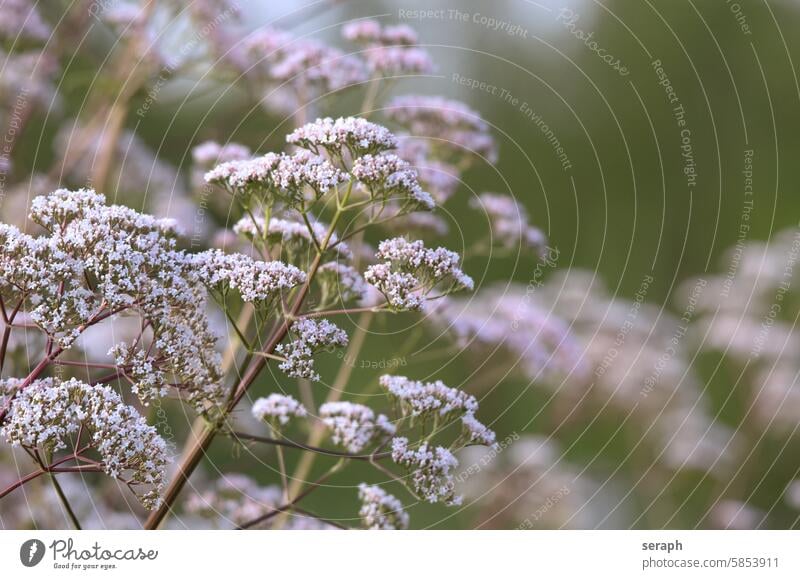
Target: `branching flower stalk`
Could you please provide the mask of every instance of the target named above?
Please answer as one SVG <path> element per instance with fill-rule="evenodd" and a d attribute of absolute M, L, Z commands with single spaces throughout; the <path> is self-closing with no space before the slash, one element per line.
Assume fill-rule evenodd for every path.
<path fill-rule="evenodd" d="M 149 512 L 142 526 L 155 530 L 177 511 L 205 512 L 195 494 L 180 502 L 183 489 L 219 434 L 241 443 L 272 446 L 281 480 L 278 494 L 234 472 L 204 499 L 230 508 L 234 526 L 283 528 L 299 524 L 288 516 L 301 514 L 305 525 L 341 527 L 302 508 L 298 503 L 352 461 L 363 461 L 422 501 L 458 504 L 453 478 L 457 451 L 473 444 L 494 445 L 494 433 L 477 419 L 477 399 L 440 382 L 424 383 L 400 376 L 376 377 L 364 390 L 384 388 L 386 413 L 343 398 L 354 368 L 346 361 L 359 356 L 374 318 L 392 314 L 419 315 L 454 292 L 474 289 L 457 253 L 410 238 L 414 223 L 431 225 L 438 217 L 425 218 L 452 194 L 460 172 L 474 163 L 475 153 L 492 159 L 495 148 L 486 124 L 463 104 L 422 97 L 401 99 L 388 115 L 401 133 L 369 120 L 388 80 L 405 75 L 430 73 L 434 66 L 409 27 L 361 21 L 344 29 L 344 38 L 365 48 L 360 58 L 271 28 L 257 31 L 241 44 L 224 26 L 206 27 L 208 48 L 235 74 L 244 74 L 255 95 L 283 87 L 296 112 L 328 95 L 357 85 L 365 88 L 363 116 L 319 118 L 289 131 L 286 150 L 257 154 L 239 144 L 200 143 L 193 153 L 192 181 L 230 203 L 238 222 L 223 233 L 227 241 L 188 251 L 177 222 L 109 203 L 93 189 L 37 190 L 25 228 L 0 224 L 0 312 L 4 325 L 0 345 L 0 438 L 25 451 L 38 468 L 0 491 L 0 498 L 46 475 L 74 528 L 82 524 L 57 477 L 64 473 L 99 472 L 123 483 Z M 126 179 L 118 145 L 133 96 L 150 82 L 159 64 L 173 76 L 194 57 L 176 66 L 141 44 L 163 7 L 146 1 L 140 13 L 108 11 L 108 26 L 138 31 L 124 39 L 114 103 L 101 102 L 74 142 L 68 138 L 60 155 L 72 178 L 92 180 L 101 188 Z M 169 481 L 167 443 L 139 410 L 165 398 L 189 407 L 197 416 Z M 362 483 L 357 492 L 363 526 L 376 529 L 407 528 L 410 521 L 399 500 L 379 486 Z M 255 401 L 251 413 L 268 428 L 266 434 L 240 432 L 232 418 L 256 385 L 263 386 L 266 367 L 297 381 L 305 405 L 279 390 Z M 326 351 L 347 347 L 328 397 L 317 407 L 313 385 L 322 379 L 316 360 Z M 40 360 L 21 364 L 11 356 L 31 333 L 42 340 Z M 221 309 L 230 335 L 221 345 L 208 317 L 207 301 Z M 113 325 L 114 342 L 89 356 L 87 348 L 103 340 L 88 330 Z M 315 481 L 305 484 L 318 455 L 336 460 Z M 208 19 L 217 8 L 202 0 L 190 12 L 191 18 Z M 305 423 L 310 426 L 306 444 L 296 442 L 286 432 Z M 448 144 L 430 148 L 413 139 L 446 135 Z M 358 313 L 353 336 L 336 324 Z M 292 473 L 288 471 L 284 453 L 302 453 Z M 246 503 L 245 491 L 258 495 L 268 508 Z M 377 251 L 364 242 L 367 234 L 380 236 Z M 509 239 L 513 239 L 512 217 L 502 213 Z M 78 162 L 96 146 L 92 167 Z M 539 239 L 527 224 L 526 239 Z M 127 145 L 143 148 L 132 136 Z"/>

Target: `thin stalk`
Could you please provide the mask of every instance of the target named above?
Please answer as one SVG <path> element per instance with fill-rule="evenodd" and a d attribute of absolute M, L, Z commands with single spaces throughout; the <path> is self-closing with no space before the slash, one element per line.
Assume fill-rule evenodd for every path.
<path fill-rule="evenodd" d="M 293 508 L 295 504 L 306 497 L 315 490 L 321 487 L 323 483 L 336 473 L 341 467 L 343 461 L 339 461 L 324 474 L 315 481 L 304 491 L 292 500 L 281 506 L 277 507 L 264 515 L 260 516 L 237 527 L 239 530 L 247 529 L 269 520 L 280 514 L 285 513 Z M 279 529 L 283 523 L 276 523 Z"/>
<path fill-rule="evenodd" d="M 373 454 L 356 454 L 322 448 L 294 442 L 285 439 L 264 437 L 242 432 L 235 431 L 230 433 L 233 438 L 241 440 L 270 444 L 283 447 L 312 452 L 324 455 L 341 458 L 356 460 L 363 460 L 367 461 L 384 459 L 392 454 L 388 452 Z"/>
<path fill-rule="evenodd" d="M 276 445 L 275 447 L 278 463 L 284 502 L 289 502 L 288 487 L 288 482 L 286 465 L 282 445 Z M 272 429 L 273 435 L 277 437 L 279 431 Z"/>
<path fill-rule="evenodd" d="M 62 505 L 76 530 L 82 530 L 81 525 L 75 513 L 60 484 L 57 480 L 55 475 L 51 471 L 48 478 L 49 478 L 57 494 Z"/>
<path fill-rule="evenodd" d="M 373 312 L 377 312 L 388 308 L 388 304 L 384 303 L 377 306 L 372 306 L 349 308 L 334 310 L 328 310 L 313 312 L 309 312 L 299 315 L 300 318 L 312 318 L 325 317 L 337 315 L 349 315 L 358 313 Z"/>
<path fill-rule="evenodd" d="M 301 401 L 308 411 L 312 413 L 312 415 L 316 415 L 317 409 L 314 397 L 313 390 L 311 383 L 308 379 L 300 378 L 298 381 L 298 387 L 300 394 Z"/>
<path fill-rule="evenodd" d="M 40 467 L 37 471 L 32 472 L 0 491 L 0 499 L 1 499 L 16 489 L 30 481 L 46 473 L 69 472 L 79 472 L 82 470 L 87 470 L 80 467 L 60 467 L 60 465 L 71 460 L 76 460 L 79 456 L 75 454 L 71 454 L 55 461 L 48 467 L 43 467 L 41 461 L 35 458 Z M 95 465 L 87 465 L 92 467 L 94 470 L 98 470 L 99 467 Z M 86 450 L 82 448 L 81 452 Z"/>
<path fill-rule="evenodd" d="M 31 473 L 30 473 L 7 487 L 0 492 L 0 499 L 4 498 L 8 494 L 30 481 L 46 473 L 47 471 L 40 469 Z"/>

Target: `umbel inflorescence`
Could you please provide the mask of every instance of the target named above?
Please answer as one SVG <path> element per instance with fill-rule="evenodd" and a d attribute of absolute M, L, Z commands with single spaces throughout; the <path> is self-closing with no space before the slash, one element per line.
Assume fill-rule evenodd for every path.
<path fill-rule="evenodd" d="M 92 465 L 138 490 L 145 507 L 157 507 L 168 460 L 165 443 L 153 428 L 106 383 L 116 382 L 144 405 L 165 397 L 179 398 L 220 431 L 236 402 L 225 383 L 218 338 L 211 330 L 206 310 L 209 296 L 228 314 L 245 306 L 253 307 L 261 324 L 276 323 L 285 329 L 267 350 L 260 352 L 246 330 L 236 330 L 247 350 L 272 359 L 289 378 L 321 380 L 313 362 L 321 351 L 348 346 L 348 335 L 318 308 L 304 314 L 303 297 L 314 293 L 324 308 L 343 307 L 349 302 L 366 300 L 370 283 L 382 298 L 373 297 L 365 310 L 418 310 L 437 287 L 442 295 L 473 286 L 456 253 L 399 237 L 381 241 L 372 265 L 362 275 L 352 252 L 334 226 L 351 205 L 377 205 L 397 217 L 435 206 L 409 164 L 388 151 L 397 145 L 396 137 L 382 126 L 360 119 L 320 119 L 293 132 L 287 140 L 308 150 L 225 162 L 207 172 L 206 180 L 229 191 L 245 213 L 234 229 L 257 250 L 249 254 L 212 249 L 194 254 L 181 249 L 176 224 L 115 205 L 107 205 L 103 196 L 90 190 L 62 190 L 34 199 L 30 217 L 41 229 L 36 236 L 5 225 L 0 228 L 2 239 L 0 290 L 7 320 L 23 315 L 46 336 L 46 357 L 23 378 L 6 382 L 2 433 L 10 443 L 53 454 L 73 446 L 72 460 L 82 464 L 94 450 L 101 458 Z M 319 406 L 321 423 L 329 430 L 331 442 L 354 454 L 392 449 L 392 458 L 411 476 L 408 489 L 423 500 L 455 502 L 449 478 L 454 458 L 447 447 L 431 446 L 430 435 L 417 444 L 395 434 L 408 417 L 409 427 L 433 414 L 441 427 L 455 416 L 463 421 L 464 433 L 451 444 L 493 443 L 493 434 L 476 420 L 477 400 L 441 384 L 426 385 L 387 376 L 382 381 L 403 410 L 394 420 L 359 403 L 331 401 Z M 43 377 L 93 326 L 123 318 L 135 318 L 139 330 L 131 338 L 108 346 L 113 375 L 88 383 Z M 305 420 L 309 412 L 290 395 L 273 394 L 254 403 L 253 415 L 269 423 L 275 435 L 292 420 Z M 366 485 L 361 491 L 368 527 L 405 526 L 405 515 L 382 512 L 398 501 Z M 337 208 L 328 225 L 311 213 L 333 196 Z"/>
<path fill-rule="evenodd" d="M 495 444 L 495 432 L 479 419 L 478 398 L 436 380 L 426 381 L 392 375 L 372 376 L 360 385 L 377 396 L 361 397 L 345 365 L 330 373 L 331 352 L 358 354 L 372 321 L 380 316 L 430 316 L 447 308 L 449 295 L 475 289 L 459 254 L 432 240 L 449 231 L 439 207 L 453 197 L 470 167 L 497 160 L 497 148 L 487 122 L 465 104 L 433 96 L 400 96 L 381 109 L 386 125 L 374 119 L 380 83 L 435 70 L 434 62 L 411 28 L 362 19 L 343 28 L 343 39 L 359 48 L 355 55 L 269 27 L 242 34 L 219 20 L 208 31 L 205 54 L 218 61 L 225 84 L 233 72 L 270 111 L 300 110 L 281 150 L 265 152 L 237 143 L 200 142 L 193 150 L 189 185 L 130 131 L 110 140 L 90 123 L 80 127 L 79 147 L 61 133 L 55 143 L 76 189 L 49 187 L 36 190 L 27 221 L 0 225 L 0 310 L 4 327 L 0 342 L 0 436 L 29 455 L 38 469 L 0 491 L 0 499 L 31 479 L 86 472 L 103 473 L 133 493 L 150 513 L 143 526 L 155 529 L 174 511 L 246 528 L 335 528 L 337 524 L 305 511 L 298 501 L 354 460 L 373 465 L 379 484 L 362 483 L 351 493 L 364 528 L 408 528 L 410 519 L 399 498 L 382 486 L 404 490 L 417 502 L 459 504 L 453 476 L 463 446 Z M 183 487 L 215 440 L 224 437 L 242 445 L 260 442 L 271 445 L 282 484 L 262 487 L 254 479 L 231 472 L 181 503 Z M 467 205 L 485 211 L 498 231 L 488 241 L 508 251 L 516 245 L 539 252 L 545 240 L 512 197 L 487 194 Z M 141 76 L 177 65 L 164 53 L 142 53 L 136 38 L 149 36 L 147 16 L 123 10 L 107 10 L 103 17 L 141 59 Z M 365 88 L 361 114 L 339 117 L 310 114 L 328 93 Z M 197 189 L 227 227 L 207 227 L 188 240 L 181 231 L 199 225 L 188 189 Z M 171 419 L 189 412 L 197 417 L 170 481 L 167 467 L 173 456 Z M 108 202 L 103 194 L 79 186 L 88 180 L 133 205 L 146 193 L 148 212 Z M 196 23 L 209 23 L 217 4 L 199 0 L 187 12 Z M 251 400 L 250 413 L 268 432 L 241 433 L 241 410 Z M 27 33 L 39 43 L 47 28 L 32 8 Z M 319 480 L 305 482 L 317 457 L 332 463 Z M 153 216 L 174 204 L 192 212 L 176 220 Z M 303 452 L 294 473 L 287 472 L 288 452 Z M 99 176 L 87 158 L 108 158 Z M 43 102 L 49 94 L 48 78 L 39 78 Z M 236 24 L 238 10 L 220 1 Z"/>

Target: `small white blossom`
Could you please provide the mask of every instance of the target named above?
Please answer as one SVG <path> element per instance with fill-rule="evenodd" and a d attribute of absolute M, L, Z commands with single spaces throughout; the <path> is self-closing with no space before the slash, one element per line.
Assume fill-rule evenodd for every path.
<path fill-rule="evenodd" d="M 386 114 L 392 120 L 400 124 L 412 134 L 433 139 L 430 143 L 442 160 L 452 162 L 457 165 L 468 164 L 470 154 L 484 156 L 490 164 L 497 161 L 497 148 L 489 132 L 488 125 L 477 112 L 460 102 L 439 97 L 431 96 L 403 95 L 394 99 L 388 104 Z"/>
<path fill-rule="evenodd" d="M 243 301 L 265 304 L 270 304 L 280 293 L 303 283 L 306 278 L 305 274 L 294 266 L 285 264 L 279 261 L 257 261 L 241 253 L 227 254 L 217 248 L 195 255 L 195 261 L 200 279 L 208 286 L 224 294 L 229 288 L 239 292 Z"/>
<path fill-rule="evenodd" d="M 470 443 L 488 446 L 494 446 L 496 442 L 496 434 L 485 425 L 476 419 L 473 413 L 469 412 L 462 416 L 461 420 L 468 440 Z"/>
<path fill-rule="evenodd" d="M 409 522 L 409 516 L 405 511 L 401 502 L 395 497 L 376 485 L 368 485 L 362 482 L 359 486 L 359 498 L 362 502 L 359 514 L 366 529 L 373 530 L 403 530 L 408 528 Z"/>
<path fill-rule="evenodd" d="M 392 266 L 387 262 L 370 266 L 365 272 L 364 279 L 378 290 L 385 298 L 390 307 L 395 310 L 420 310 L 423 302 L 419 292 L 419 282 L 412 274 L 392 271 Z"/>
<path fill-rule="evenodd" d="M 432 196 L 423 190 L 417 179 L 417 172 L 411 168 L 409 164 L 395 154 L 385 153 L 376 155 L 367 154 L 356 159 L 353 164 L 352 173 L 365 187 L 373 199 L 393 200 L 408 204 L 411 210 L 431 211 L 435 206 Z"/>
<path fill-rule="evenodd" d="M 457 166 L 432 158 L 432 148 L 430 142 L 424 139 L 404 135 L 399 140 L 399 145 L 397 151 L 398 156 L 407 161 L 417 172 L 419 182 L 434 198 L 437 204 L 443 204 L 455 193 L 461 182 L 460 171 Z"/>
<path fill-rule="evenodd" d="M 52 31 L 49 25 L 43 20 L 38 7 L 39 3 L 28 0 L 6 0 L 3 4 L 3 18 L 0 18 L 0 37 L 4 37 L 16 42 L 22 39 L 30 39 L 36 41 L 46 41 L 51 35 Z"/>
<path fill-rule="evenodd" d="M 252 408 L 252 414 L 257 420 L 266 421 L 272 423 L 276 421 L 282 425 L 287 424 L 291 417 L 303 418 L 307 415 L 307 411 L 303 405 L 291 396 L 275 393 L 271 393 L 269 396 L 260 398 L 255 401 Z"/>
<path fill-rule="evenodd" d="M 371 72 L 380 74 L 385 76 L 398 75 L 427 74 L 433 73 L 436 69 L 428 52 L 420 48 L 401 46 L 378 46 L 366 49 L 364 57 Z"/>
<path fill-rule="evenodd" d="M 299 128 L 287 136 L 287 142 L 310 150 L 318 154 L 322 149 L 333 155 L 340 155 L 346 150 L 355 156 L 376 153 L 397 147 L 397 141 L 393 134 L 386 128 L 361 118 L 351 117 L 333 119 L 328 117 L 318 119 Z"/>
<path fill-rule="evenodd" d="M 290 329 L 290 333 L 293 339 L 287 343 L 278 345 L 275 351 L 287 358 L 278 367 L 291 377 L 308 379 L 314 381 L 320 380 L 320 376 L 314 369 L 314 354 L 326 348 L 347 346 L 348 341 L 347 334 L 335 325 L 327 320 L 302 319 L 293 323 Z"/>
<path fill-rule="evenodd" d="M 280 92 L 282 97 L 290 97 L 292 110 L 304 105 L 318 95 L 324 95 L 367 80 L 367 74 L 361 60 L 316 40 L 298 37 L 266 25 L 258 29 L 243 39 L 238 38 L 222 51 L 246 77 L 251 78 L 263 88 L 265 80 L 271 88 L 270 93 Z"/>
<path fill-rule="evenodd" d="M 385 76 L 407 74 L 422 74 L 432 72 L 435 68 L 429 55 L 425 50 L 413 46 L 419 40 L 416 32 L 410 27 L 406 25 L 398 25 L 383 27 L 375 20 L 363 20 L 349 23 L 343 27 L 342 33 L 345 39 L 361 44 L 365 47 L 363 55 L 371 72 L 380 74 Z"/>
<path fill-rule="evenodd" d="M 192 158 L 195 165 L 210 168 L 214 166 L 225 162 L 246 160 L 251 157 L 252 153 L 249 147 L 236 143 L 232 142 L 224 144 L 220 144 L 214 141 L 206 141 L 192 148 Z"/>
<path fill-rule="evenodd" d="M 458 254 L 441 247 L 434 249 L 427 249 L 421 240 L 411 242 L 401 237 L 381 241 L 376 257 L 381 263 L 370 266 L 365 273 L 365 280 L 383 293 L 391 307 L 397 310 L 408 309 L 412 310 L 421 308 L 423 297 L 439 285 L 449 285 L 448 290 L 473 289 L 473 280 L 460 269 Z"/>
<path fill-rule="evenodd" d="M 449 450 L 441 446 L 432 447 L 424 443 L 416 449 L 410 448 L 408 439 L 404 437 L 397 437 L 392 440 L 392 458 L 395 463 L 406 468 L 410 472 L 412 488 L 424 500 L 431 503 L 443 502 L 447 505 L 459 505 L 462 497 L 455 495 L 455 485 L 453 472 L 458 466 L 458 461 Z"/>
<path fill-rule="evenodd" d="M 429 413 L 438 413 L 441 417 L 454 412 L 465 413 L 474 413 L 478 407 L 478 403 L 475 397 L 455 388 L 448 387 L 442 381 L 428 382 L 415 381 L 403 376 L 384 375 L 378 380 L 389 394 L 400 402 L 404 412 L 412 416 L 419 416 Z"/>
<path fill-rule="evenodd" d="M 382 27 L 378 21 L 370 19 L 365 19 L 347 23 L 342 28 L 342 36 L 347 40 L 360 43 L 375 42 L 380 42 L 383 31 Z"/>
<path fill-rule="evenodd" d="M 360 452 L 369 445 L 394 434 L 395 429 L 386 416 L 381 414 L 376 417 L 375 413 L 367 406 L 348 402 L 327 402 L 320 407 L 320 415 L 323 423 L 332 430 L 332 439 L 334 443 L 339 444 L 346 448 L 349 452 L 356 453 Z"/>
<path fill-rule="evenodd" d="M 118 343 L 107 353 L 114 357 L 116 365 L 124 369 L 125 374 L 132 382 L 131 391 L 146 405 L 152 399 L 167 396 L 168 390 L 165 377 L 156 360 L 143 349 L 134 349 L 125 343 Z"/>
<path fill-rule="evenodd" d="M 317 244 L 321 244 L 324 240 L 329 227 L 324 223 L 317 221 L 311 221 L 311 232 L 306 224 L 300 221 L 272 217 L 269 222 L 269 227 L 266 233 L 269 244 L 280 244 L 289 254 L 293 258 L 306 255 L 313 251 L 315 247 L 314 241 L 311 236 L 312 231 Z M 248 215 L 239 220 L 233 227 L 234 232 L 256 242 L 264 236 L 265 218 L 257 214 L 253 219 Z M 338 236 L 334 231 L 328 241 L 328 245 L 337 256 L 344 259 L 352 259 L 352 253 L 347 244 L 340 241 Z"/>
<path fill-rule="evenodd" d="M 313 191 L 315 197 L 320 197 L 346 180 L 346 175 L 325 159 L 305 151 L 290 155 L 270 153 L 255 159 L 224 162 L 205 174 L 206 182 L 220 185 L 233 194 L 246 199 L 255 194 L 270 206 L 280 200 L 294 207 L 301 205 L 306 199 L 305 191 L 309 189 Z"/>
<path fill-rule="evenodd" d="M 287 82 L 297 87 L 299 92 L 303 92 L 303 87 L 309 87 L 323 93 L 339 90 L 363 82 L 366 78 L 362 62 L 358 59 L 345 54 L 339 50 L 313 40 L 295 41 L 270 68 L 270 73 L 275 80 Z"/>
<path fill-rule="evenodd" d="M 320 301 L 323 307 L 340 301 L 344 303 L 363 300 L 366 296 L 368 287 L 364 279 L 356 269 L 348 265 L 331 261 L 319 267 L 316 278 L 323 294 Z"/>
<path fill-rule="evenodd" d="M 541 257 L 545 252 L 546 239 L 541 230 L 530 225 L 528 215 L 524 207 L 510 196 L 496 193 L 484 193 L 470 201 L 470 206 L 474 208 L 485 212 L 490 221 L 492 237 L 497 239 L 502 246 L 511 249 L 529 248 L 535 250 Z"/>

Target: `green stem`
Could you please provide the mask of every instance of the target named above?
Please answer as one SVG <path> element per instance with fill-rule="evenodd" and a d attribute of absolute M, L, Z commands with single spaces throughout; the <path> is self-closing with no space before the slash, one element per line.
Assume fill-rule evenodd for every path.
<path fill-rule="evenodd" d="M 60 484 L 56 479 L 56 475 L 51 472 L 49 478 L 57 494 L 62 505 L 76 530 L 82 530 L 81 525 L 75 513 Z"/>

